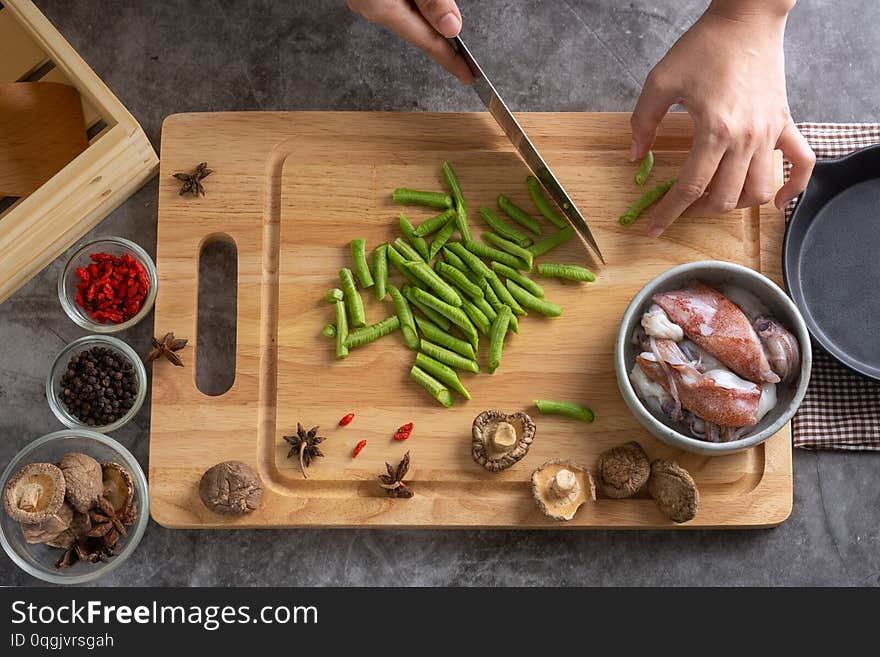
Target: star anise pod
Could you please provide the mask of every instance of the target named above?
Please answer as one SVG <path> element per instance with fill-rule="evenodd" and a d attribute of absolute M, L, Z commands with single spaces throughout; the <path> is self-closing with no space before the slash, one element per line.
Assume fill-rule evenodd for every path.
<path fill-rule="evenodd" d="M 183 363 L 179 356 L 175 352 L 183 349 L 187 345 L 188 339 L 176 339 L 173 332 L 165 334 L 161 341 L 154 337 L 151 339 L 153 348 L 144 359 L 145 363 L 151 362 L 163 356 L 176 366 L 184 367 Z"/>
<path fill-rule="evenodd" d="M 194 196 L 205 195 L 205 190 L 200 180 L 205 178 L 214 171 L 208 168 L 206 162 L 201 162 L 191 173 L 174 173 L 173 176 L 183 182 L 179 194 L 181 196 L 189 193 Z"/>
<path fill-rule="evenodd" d="M 294 435 L 282 437 L 292 446 L 287 457 L 290 458 L 298 452 L 300 467 L 304 478 L 307 478 L 306 469 L 315 458 L 324 456 L 320 449 L 317 445 L 324 441 L 324 437 L 317 436 L 318 426 L 313 427 L 309 431 L 305 431 L 301 423 L 297 423 L 297 433 Z"/>
<path fill-rule="evenodd" d="M 380 485 L 386 492 L 389 496 L 397 498 L 413 498 L 414 492 L 403 480 L 408 471 L 410 463 L 410 454 L 408 451 L 395 469 L 390 464 L 386 462 L 387 474 L 382 474 L 378 475 Z"/>

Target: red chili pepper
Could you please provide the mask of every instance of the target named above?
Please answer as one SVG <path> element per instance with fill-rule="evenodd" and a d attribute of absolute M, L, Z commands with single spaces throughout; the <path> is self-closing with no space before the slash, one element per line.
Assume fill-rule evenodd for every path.
<path fill-rule="evenodd" d="M 393 437 L 395 441 L 396 440 L 400 441 L 407 440 L 411 435 L 414 426 L 412 422 L 400 426 Z"/>
<path fill-rule="evenodd" d="M 355 416 L 355 413 L 348 413 L 339 421 L 338 426 L 346 426 L 352 422 Z"/>
<path fill-rule="evenodd" d="M 143 301 L 149 288 L 149 280 L 142 264 L 129 254 L 114 255 L 107 253 L 94 253 L 89 256 L 92 263 L 85 267 L 77 268 L 75 273 L 79 279 L 77 284 L 76 303 L 81 307 L 96 321 L 103 323 L 108 321 L 120 323 L 138 314 L 143 306 Z"/>
<path fill-rule="evenodd" d="M 359 454 L 364 448 L 367 444 L 367 440 L 360 440 L 356 445 L 353 451 L 352 458 L 356 458 Z"/>

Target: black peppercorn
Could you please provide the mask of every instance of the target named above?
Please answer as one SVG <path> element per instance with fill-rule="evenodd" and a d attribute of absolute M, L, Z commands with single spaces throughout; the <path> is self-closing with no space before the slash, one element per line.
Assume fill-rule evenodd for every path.
<path fill-rule="evenodd" d="M 138 391 L 138 383 L 133 364 L 124 356 L 101 347 L 94 347 L 71 357 L 67 369 L 61 377 L 59 400 L 73 416 L 88 426 L 105 426 L 115 422 L 125 415 L 132 406 Z"/>

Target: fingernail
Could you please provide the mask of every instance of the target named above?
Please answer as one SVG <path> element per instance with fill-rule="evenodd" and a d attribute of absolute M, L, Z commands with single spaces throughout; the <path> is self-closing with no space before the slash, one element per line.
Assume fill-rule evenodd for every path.
<path fill-rule="evenodd" d="M 639 149 L 637 144 L 634 139 L 631 143 L 630 154 L 630 162 L 635 161 L 638 155 Z"/>
<path fill-rule="evenodd" d="M 656 238 L 660 236 L 663 231 L 662 227 L 654 225 L 649 225 L 649 226 L 646 232 L 649 237 Z"/>
<path fill-rule="evenodd" d="M 461 29 L 461 21 L 455 13 L 449 12 L 439 19 L 437 26 L 438 31 L 446 37 L 452 37 L 458 34 Z"/>

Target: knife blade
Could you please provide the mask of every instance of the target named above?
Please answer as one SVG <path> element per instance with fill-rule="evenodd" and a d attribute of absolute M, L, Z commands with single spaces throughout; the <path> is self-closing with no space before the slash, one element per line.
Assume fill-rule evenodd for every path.
<path fill-rule="evenodd" d="M 549 167 L 534 146 L 517 120 L 507 106 L 460 37 L 456 36 L 449 39 L 456 51 L 462 55 L 475 79 L 472 86 L 488 111 L 495 119 L 529 168 L 561 210 L 563 215 L 574 229 L 588 250 L 592 250 L 604 265 L 605 260 L 587 223 L 576 206 Z"/>

